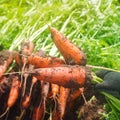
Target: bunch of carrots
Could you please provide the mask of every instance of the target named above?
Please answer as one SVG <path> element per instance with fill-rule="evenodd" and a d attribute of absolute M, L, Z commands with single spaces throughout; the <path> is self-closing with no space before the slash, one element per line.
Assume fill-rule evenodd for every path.
<path fill-rule="evenodd" d="M 56 57 L 52 57 L 45 54 L 45 52 L 40 49 L 34 53 L 34 44 L 30 41 L 26 41 L 21 45 L 21 50 L 17 52 L 15 51 L 11 51 L 5 50 L 0 52 L 0 108 L 1 106 L 0 113 L 0 120 L 11 120 L 9 119 L 16 120 L 65 120 L 67 115 L 71 109 L 72 110 L 74 106 L 74 102 L 80 97 L 82 96 L 87 87 L 89 87 L 91 83 L 91 73 L 90 68 L 86 67 L 87 59 L 85 53 L 61 33 L 57 30 L 55 28 L 49 27 L 53 40 L 53 41 L 60 52 L 64 59 L 61 59 Z M 9 69 L 12 63 L 12 69 Z"/>

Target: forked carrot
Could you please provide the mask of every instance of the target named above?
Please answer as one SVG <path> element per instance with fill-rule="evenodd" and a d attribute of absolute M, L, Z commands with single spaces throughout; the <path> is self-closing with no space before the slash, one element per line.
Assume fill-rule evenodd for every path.
<path fill-rule="evenodd" d="M 58 67 L 46 68 L 42 68 L 36 69 L 33 71 L 31 71 L 37 79 L 52 83 L 57 84 L 61 86 L 67 87 L 70 88 L 77 88 L 85 86 L 88 84 L 90 84 L 91 76 L 90 71 L 88 67 L 80 66 L 74 66 L 67 65 Z"/>
<path fill-rule="evenodd" d="M 57 30 L 54 28 L 50 27 L 50 31 L 54 42 L 56 46 L 62 55 L 64 57 L 67 64 L 71 64 L 72 66 L 72 64 L 85 65 L 87 60 L 85 53 L 80 49 L 73 43 L 61 33 Z"/>

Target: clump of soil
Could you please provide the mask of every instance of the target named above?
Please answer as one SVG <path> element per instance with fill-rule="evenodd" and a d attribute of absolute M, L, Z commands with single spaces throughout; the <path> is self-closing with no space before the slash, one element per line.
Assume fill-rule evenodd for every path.
<path fill-rule="evenodd" d="M 97 99 L 94 97 L 93 99 L 88 102 L 86 103 L 88 104 L 84 104 L 80 109 L 79 116 L 80 114 L 80 119 L 78 120 L 102 120 L 101 115 L 102 113 L 106 113 L 106 112 L 103 108 L 103 104 Z"/>

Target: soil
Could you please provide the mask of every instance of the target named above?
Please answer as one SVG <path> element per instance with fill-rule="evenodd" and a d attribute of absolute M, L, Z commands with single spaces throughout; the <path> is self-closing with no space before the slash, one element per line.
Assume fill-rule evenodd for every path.
<path fill-rule="evenodd" d="M 80 109 L 80 113 L 79 111 L 80 117 L 80 119 L 78 120 L 102 120 L 101 112 L 102 113 L 106 113 L 104 109 L 103 110 L 103 106 L 100 101 L 95 98 L 94 99 L 88 102 L 86 103 L 88 104 L 84 104 Z"/>

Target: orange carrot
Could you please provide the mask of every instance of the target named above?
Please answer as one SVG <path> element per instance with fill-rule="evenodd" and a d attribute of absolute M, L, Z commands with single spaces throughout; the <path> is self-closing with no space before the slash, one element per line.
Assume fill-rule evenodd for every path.
<path fill-rule="evenodd" d="M 52 115 L 52 120 L 61 120 L 60 107 L 59 109 L 58 100 L 56 103 L 56 108 L 53 110 Z"/>
<path fill-rule="evenodd" d="M 60 110 L 60 116 L 61 120 L 63 119 L 65 112 L 67 101 L 68 98 L 70 93 L 70 89 L 66 88 L 65 88 L 61 86 L 60 89 L 60 93 L 58 101 L 59 108 Z"/>
<path fill-rule="evenodd" d="M 56 98 L 58 96 L 59 92 L 59 85 L 55 84 L 51 84 L 51 87 L 53 96 L 51 97 Z"/>
<path fill-rule="evenodd" d="M 24 78 L 24 84 L 22 96 L 24 96 L 26 87 L 26 82 L 29 75 L 30 74 L 24 74 L 22 73 L 26 70 L 28 70 L 28 65 L 27 67 L 28 61 L 28 55 L 31 55 L 33 51 L 34 47 L 34 45 L 31 41 L 28 41 L 24 42 L 21 48 L 22 56 L 22 58 L 21 59 L 23 64 L 22 68 L 21 81 L 21 85 L 23 82 L 22 76 L 24 76 L 25 80 Z"/>
<path fill-rule="evenodd" d="M 57 84 L 61 86 L 67 87 L 70 88 L 77 88 L 82 87 L 88 84 L 90 84 L 91 77 L 90 70 L 89 71 L 88 67 L 80 66 L 74 66 L 67 65 L 58 67 L 46 68 L 42 68 L 36 69 L 30 73 L 33 73 L 34 75 L 37 79 L 52 83 Z"/>
<path fill-rule="evenodd" d="M 35 107 L 33 113 L 32 120 L 43 120 L 45 112 L 45 107 L 43 101 L 40 105 L 39 103 L 39 106 Z"/>
<path fill-rule="evenodd" d="M 7 105 L 8 106 L 6 110 L 0 117 L 1 118 L 4 116 L 15 103 L 18 97 L 19 93 L 20 85 L 20 81 L 19 81 L 17 76 L 16 75 L 12 82 L 12 86 L 9 94 Z"/>
<path fill-rule="evenodd" d="M 19 82 L 17 75 L 13 80 L 12 84 L 12 88 L 11 88 L 8 100 L 8 106 L 9 108 L 14 105 L 18 97 L 19 93 L 20 85 L 20 80 Z"/>
<path fill-rule="evenodd" d="M 65 63 L 62 59 L 54 57 L 43 57 L 36 55 L 32 55 L 28 57 L 29 64 L 31 64 L 35 66 L 35 68 L 43 68 L 47 67 L 60 66 L 61 64 L 65 64 Z"/>
<path fill-rule="evenodd" d="M 39 104 L 39 106 L 35 107 L 32 120 L 43 120 L 44 118 L 46 107 L 46 101 L 49 90 L 49 83 L 47 82 L 41 81 L 41 100 Z"/>
<path fill-rule="evenodd" d="M 52 114 L 52 120 L 60 120 L 59 112 L 58 107 L 58 102 L 59 90 L 60 86 L 56 84 L 51 84 L 52 96 L 52 97 L 54 101 L 53 100 L 54 104 L 54 108 Z"/>
<path fill-rule="evenodd" d="M 34 49 L 34 44 L 30 41 L 25 41 L 27 42 L 23 43 L 21 50 L 22 48 L 21 52 L 22 50 L 22 60 L 23 64 L 27 64 L 28 63 L 27 56 L 32 54 L 32 53 Z"/>
<path fill-rule="evenodd" d="M 56 46 L 62 55 L 64 57 L 67 64 L 72 64 L 85 65 L 86 63 L 86 56 L 84 52 L 77 47 L 76 46 L 75 44 L 74 44 L 61 33 L 57 30 L 55 28 L 51 28 L 50 26 L 50 31 L 54 42 Z"/>
<path fill-rule="evenodd" d="M 23 64 L 21 59 L 21 55 L 18 53 L 16 53 L 15 56 L 15 58 L 14 58 L 16 62 L 19 66 L 21 68 L 22 68 L 22 64 Z"/>
<path fill-rule="evenodd" d="M 81 96 L 84 90 L 84 87 L 78 89 L 74 91 L 72 92 L 74 93 L 71 93 L 68 104 L 70 110 L 73 106 L 74 104 L 74 102 L 77 98 Z"/>
<path fill-rule="evenodd" d="M 26 108 L 28 108 L 30 101 L 30 97 L 31 96 L 27 95 L 26 94 L 25 99 L 22 103 L 22 107 L 25 109 Z"/>

